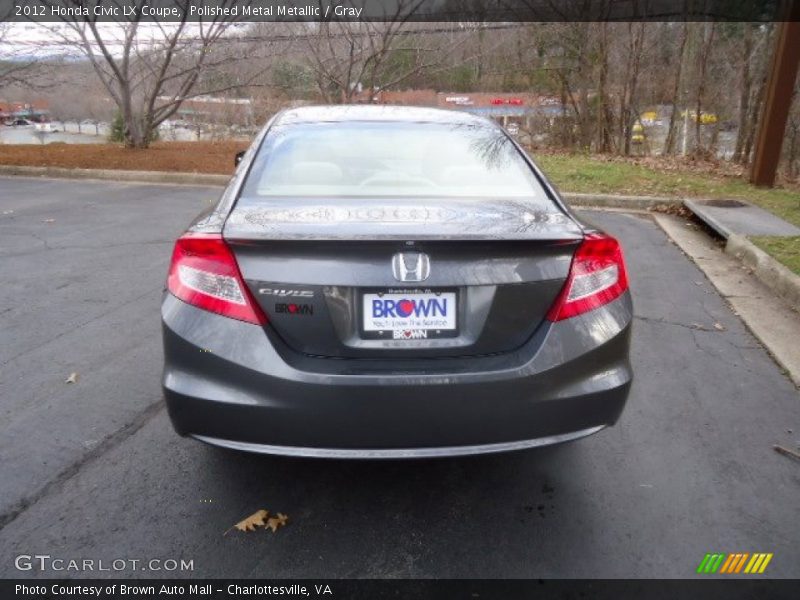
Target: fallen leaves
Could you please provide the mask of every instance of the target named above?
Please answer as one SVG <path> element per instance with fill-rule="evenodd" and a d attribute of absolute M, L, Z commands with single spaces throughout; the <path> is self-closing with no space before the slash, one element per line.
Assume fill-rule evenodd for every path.
<path fill-rule="evenodd" d="M 247 148 L 248 141 L 217 141 L 206 140 L 198 142 L 156 142 L 145 152 L 132 152 L 121 144 L 102 143 L 94 144 L 59 144 L 33 145 L 0 144 L 0 165 L 29 165 L 89 169 L 148 170 L 231 174 L 234 166 L 232 158 L 234 153 Z M 93 146 L 88 149 L 76 146 Z"/>
<path fill-rule="evenodd" d="M 271 529 L 274 534 L 280 526 L 285 526 L 288 521 L 288 516 L 282 513 L 277 513 L 277 517 L 272 517 L 268 519 L 266 527 Z"/>
<path fill-rule="evenodd" d="M 265 520 L 268 515 L 268 511 L 262 509 L 257 511 L 248 517 L 235 524 L 233 527 L 240 531 L 255 531 L 256 528 L 266 526 Z"/>
<path fill-rule="evenodd" d="M 269 510 L 261 509 L 251 515 L 240 521 L 226 531 L 223 535 L 225 535 L 232 529 L 236 529 L 243 532 L 254 531 L 259 528 L 271 529 L 274 534 L 279 527 L 285 526 L 288 521 L 288 516 L 279 512 L 273 517 L 269 517 Z"/>
<path fill-rule="evenodd" d="M 693 213 L 680 204 L 673 204 L 659 203 L 647 209 L 651 212 L 676 216 L 688 219 L 692 217 Z M 689 226 L 692 224 L 687 222 L 685 226 Z"/>
<path fill-rule="evenodd" d="M 78 376 L 78 372 L 72 372 L 64 382 L 68 384 L 73 383 L 77 383 Z"/>

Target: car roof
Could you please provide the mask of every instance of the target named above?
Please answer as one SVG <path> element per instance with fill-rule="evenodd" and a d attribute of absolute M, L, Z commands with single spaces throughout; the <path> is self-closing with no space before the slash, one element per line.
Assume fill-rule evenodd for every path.
<path fill-rule="evenodd" d="M 274 125 L 280 125 L 321 122 L 355 122 L 359 121 L 382 122 L 402 122 L 455 124 L 479 126 L 496 126 L 493 122 L 485 118 L 456 110 L 409 106 L 371 105 L 357 104 L 353 105 L 322 105 L 298 107 L 285 110 L 277 115 Z"/>

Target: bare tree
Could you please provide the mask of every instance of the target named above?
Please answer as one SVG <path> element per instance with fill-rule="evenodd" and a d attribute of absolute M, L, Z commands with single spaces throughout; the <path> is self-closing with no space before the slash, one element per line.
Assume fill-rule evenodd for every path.
<path fill-rule="evenodd" d="M 750 101 L 751 90 L 753 81 L 751 64 L 752 60 L 754 41 L 754 26 L 751 24 L 744 24 L 744 29 L 742 39 L 741 76 L 739 84 L 739 110 L 738 133 L 732 159 L 737 162 L 741 161 L 745 138 L 745 132 Z"/>
<path fill-rule="evenodd" d="M 686 21 L 681 28 L 680 41 L 678 47 L 674 79 L 670 101 L 671 109 L 666 138 L 663 149 L 662 154 L 667 155 L 672 153 L 674 149 L 676 134 L 676 127 L 678 112 L 678 102 L 683 74 L 683 67 L 689 31 L 689 25 Z"/>
<path fill-rule="evenodd" d="M 16 49 L 16 41 L 11 38 L 12 27 L 20 25 L 8 22 L 13 8 L 13 3 L 0 7 L 0 89 L 16 86 L 31 89 L 43 89 L 50 86 L 53 82 L 52 73 L 54 65 L 50 62 L 44 61 L 32 51 L 23 55 Z"/>
<path fill-rule="evenodd" d="M 800 172 L 798 161 L 800 161 L 800 81 L 799 79 L 794 88 L 793 98 L 787 126 L 787 132 L 783 152 L 785 160 L 785 173 L 788 180 L 796 180 Z"/>
<path fill-rule="evenodd" d="M 627 23 L 627 57 L 622 92 L 620 99 L 620 133 L 621 141 L 619 145 L 624 155 L 630 155 L 631 136 L 634 124 L 638 119 L 638 84 L 645 32 L 645 23 Z"/>
<path fill-rule="evenodd" d="M 588 150 L 591 144 L 592 132 L 594 123 L 590 108 L 590 92 L 593 87 L 594 55 L 592 33 L 595 29 L 592 23 L 578 21 L 554 25 L 551 31 L 552 43 L 558 44 L 560 49 L 559 56 L 554 57 L 558 65 L 549 72 L 558 86 L 563 109 L 562 113 L 561 144 L 572 145 L 577 132 L 577 143 L 581 149 Z M 571 127 L 567 115 L 567 107 L 571 108 L 571 112 L 576 128 Z"/>
<path fill-rule="evenodd" d="M 612 118 L 608 98 L 609 56 L 610 42 L 608 32 L 608 22 L 601 22 L 599 26 L 598 54 L 599 68 L 597 91 L 597 151 L 602 152 L 609 152 L 611 148 L 611 140 Z"/>
<path fill-rule="evenodd" d="M 732 160 L 745 164 L 749 162 L 755 133 L 760 115 L 765 86 L 768 67 L 769 49 L 771 45 L 773 26 L 768 24 L 744 24 L 745 30 L 743 38 L 742 49 L 738 113 L 738 131 Z"/>
<path fill-rule="evenodd" d="M 249 81 L 224 79 L 221 83 L 208 76 L 215 68 L 244 56 L 245 48 L 229 44 L 222 48 L 218 43 L 235 21 L 236 17 L 216 16 L 188 22 L 190 0 L 173 0 L 182 12 L 178 22 L 142 22 L 141 9 L 148 0 L 136 0 L 138 11 L 129 21 L 101 24 L 95 16 L 63 17 L 66 28 L 50 27 L 51 31 L 72 43 L 88 59 L 107 91 L 117 106 L 123 122 L 125 144 L 131 147 L 147 147 L 153 138 L 159 125 L 174 114 L 185 100 L 204 94 L 220 93 L 248 85 Z M 231 4 L 234 0 L 222 0 L 214 4 L 223 7 Z M 60 0 L 41 0 L 49 5 Z M 102 0 L 89 0 L 94 4 Z"/>
<path fill-rule="evenodd" d="M 425 45 L 426 30 L 431 24 L 415 24 L 414 28 L 410 28 L 410 19 L 423 4 L 425 0 L 398 0 L 393 4 L 386 4 L 394 11 L 386 13 L 382 21 L 325 21 L 313 26 L 316 30 L 298 37 L 305 43 L 307 66 L 312 70 L 317 87 L 322 98 L 327 102 L 350 103 L 361 93 L 366 92 L 367 101 L 372 102 L 376 91 L 398 86 L 423 71 L 436 67 L 447 56 L 447 49 L 437 45 Z"/>
<path fill-rule="evenodd" d="M 0 56 L 0 89 L 9 85 L 24 83 L 27 79 L 34 64 L 32 60 L 12 60 L 7 56 Z M 5 50 L 9 42 L 7 40 L 10 24 L 5 22 L 0 21 L 0 50 Z"/>
<path fill-rule="evenodd" d="M 703 147 L 700 133 L 703 122 L 703 111 L 705 98 L 707 87 L 707 75 L 709 59 L 712 51 L 714 38 L 716 31 L 716 23 L 712 22 L 710 23 L 703 23 L 699 30 L 700 37 L 697 54 L 697 63 L 695 103 L 695 111 L 694 115 L 695 123 L 695 153 L 704 153 L 705 149 Z"/>

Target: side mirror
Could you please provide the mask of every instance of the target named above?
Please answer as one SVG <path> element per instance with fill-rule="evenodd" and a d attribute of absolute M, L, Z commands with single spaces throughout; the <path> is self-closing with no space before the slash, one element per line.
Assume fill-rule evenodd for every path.
<path fill-rule="evenodd" d="M 247 151 L 240 151 L 235 154 L 235 157 L 234 162 L 235 166 L 238 166 L 242 160 L 246 152 Z"/>

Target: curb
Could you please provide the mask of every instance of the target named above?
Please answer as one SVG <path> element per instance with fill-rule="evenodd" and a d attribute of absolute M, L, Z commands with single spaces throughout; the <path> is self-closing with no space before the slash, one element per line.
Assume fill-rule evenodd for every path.
<path fill-rule="evenodd" d="M 635 196 L 604 194 L 590 194 L 584 193 L 562 192 L 561 195 L 567 203 L 587 207 L 604 207 L 628 209 L 648 210 L 660 206 L 682 206 L 683 200 L 679 198 L 648 196 Z"/>
<path fill-rule="evenodd" d="M 763 213 L 767 220 L 762 231 L 751 230 L 747 232 L 738 231 L 734 227 L 727 224 L 709 211 L 713 200 L 692 199 L 688 198 L 684 200 L 685 207 L 723 238 L 727 239 L 734 234 L 745 235 L 788 236 L 800 235 L 800 229 L 772 214 L 760 207 L 744 200 L 734 199 L 739 205 L 740 209 L 756 211 L 754 218 L 760 218 L 756 216 L 759 212 Z M 787 226 L 785 230 L 780 224 L 781 222 Z"/>
<path fill-rule="evenodd" d="M 224 187 L 231 180 L 231 175 L 173 172 L 145 171 L 135 171 L 96 169 L 80 169 L 57 167 L 48 167 L 0 165 L 0 175 L 54 178 L 107 180 L 125 182 L 192 185 Z"/>
<path fill-rule="evenodd" d="M 788 302 L 790 307 L 795 310 L 800 310 L 800 277 L 752 243 L 744 236 L 737 234 L 730 234 L 725 246 L 725 252 L 740 260 L 751 269 L 757 278 L 774 292 Z"/>
<path fill-rule="evenodd" d="M 796 387 L 800 388 L 800 347 L 795 343 L 800 333 L 800 320 L 797 313 L 790 308 L 784 300 L 771 289 L 764 289 L 764 281 L 753 272 L 741 273 L 742 265 L 738 257 L 722 248 L 705 232 L 698 228 L 686 228 L 684 218 L 655 213 L 654 219 L 668 237 L 704 274 L 745 325 L 767 350 L 776 363 L 785 371 Z"/>
<path fill-rule="evenodd" d="M 694 200 L 690 199 L 684 199 L 684 206 L 693 213 L 694 216 L 702 221 L 718 234 L 726 240 L 727 240 L 735 233 L 724 225 L 710 214 L 706 213 L 702 213 L 702 210 Z"/>

